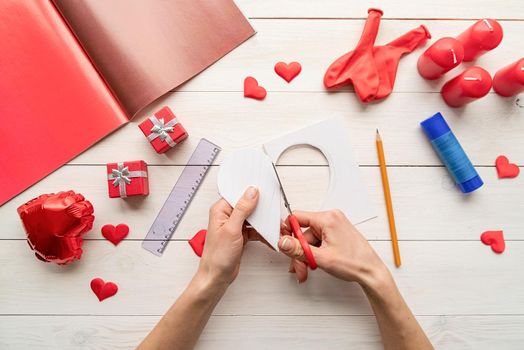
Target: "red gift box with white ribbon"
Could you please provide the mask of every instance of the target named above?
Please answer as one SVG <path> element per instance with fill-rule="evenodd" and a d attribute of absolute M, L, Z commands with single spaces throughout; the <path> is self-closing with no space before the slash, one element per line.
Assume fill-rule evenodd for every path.
<path fill-rule="evenodd" d="M 132 196 L 145 195 L 149 195 L 149 189 L 147 165 L 144 161 L 140 160 L 134 161 L 112 163 L 107 164 L 107 170 L 108 190 L 110 198 L 123 198 Z"/>
<path fill-rule="evenodd" d="M 139 124 L 139 127 L 151 144 L 157 153 L 163 153 L 172 148 L 189 136 L 186 131 L 175 115 L 172 112 L 169 107 L 166 106 Z"/>

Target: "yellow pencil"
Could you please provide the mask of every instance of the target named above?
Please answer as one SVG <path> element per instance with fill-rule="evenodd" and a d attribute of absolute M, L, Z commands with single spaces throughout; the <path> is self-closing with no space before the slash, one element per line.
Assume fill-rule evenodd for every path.
<path fill-rule="evenodd" d="M 377 128 L 376 137 L 376 143 L 383 187 L 384 195 L 385 199 L 389 225 L 392 245 L 395 263 L 396 267 L 399 267 L 401 265 L 401 261 L 398 243 L 396 228 L 395 223 L 392 203 L 391 196 L 384 152 L 382 140 L 379 133 Z"/>

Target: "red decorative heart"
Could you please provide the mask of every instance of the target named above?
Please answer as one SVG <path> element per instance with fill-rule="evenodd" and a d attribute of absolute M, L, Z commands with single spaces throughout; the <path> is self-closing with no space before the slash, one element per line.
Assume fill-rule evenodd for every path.
<path fill-rule="evenodd" d="M 482 242 L 486 245 L 490 245 L 492 250 L 496 253 L 500 254 L 500 253 L 504 252 L 505 248 L 505 241 L 503 236 L 503 232 L 502 230 L 498 230 L 496 231 L 487 231 L 483 233 L 482 232 L 481 238 L 480 236 Z"/>
<path fill-rule="evenodd" d="M 495 163 L 496 165 L 498 176 L 500 178 L 514 178 L 519 175 L 520 170 L 518 166 L 514 163 L 510 163 L 507 157 L 503 155 L 499 155 L 501 156 L 498 156 Z"/>
<path fill-rule="evenodd" d="M 118 287 L 115 283 L 111 282 L 106 282 L 102 279 L 100 278 L 96 278 L 92 280 L 90 284 L 91 288 L 94 293 L 98 298 L 100 302 L 107 298 L 108 298 L 116 294 L 118 290 Z"/>
<path fill-rule="evenodd" d="M 247 97 L 255 99 L 262 100 L 265 98 L 267 93 L 265 88 L 261 86 L 259 86 L 257 80 L 254 78 L 249 76 L 245 78 L 244 83 L 244 96 Z"/>
<path fill-rule="evenodd" d="M 118 224 L 116 227 L 110 224 L 108 224 L 103 226 L 101 230 L 103 237 L 110 241 L 111 242 L 116 246 L 117 245 L 128 235 L 129 231 L 129 227 L 125 224 Z"/>
<path fill-rule="evenodd" d="M 290 82 L 300 73 L 302 68 L 299 62 L 292 62 L 288 64 L 287 64 L 283 62 L 279 62 L 275 65 L 274 69 L 276 73 L 289 83 Z"/>
<path fill-rule="evenodd" d="M 197 256 L 201 257 L 203 252 L 207 231 L 208 230 L 203 229 L 199 231 L 198 231 L 193 238 L 191 238 L 188 242 Z"/>

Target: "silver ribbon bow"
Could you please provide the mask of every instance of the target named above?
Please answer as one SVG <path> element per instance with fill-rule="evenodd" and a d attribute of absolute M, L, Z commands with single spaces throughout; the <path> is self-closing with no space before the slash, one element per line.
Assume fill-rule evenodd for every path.
<path fill-rule="evenodd" d="M 120 197 L 124 198 L 127 197 L 126 189 L 126 185 L 132 183 L 132 178 L 143 177 L 147 177 L 147 172 L 143 171 L 129 171 L 128 167 L 126 166 L 121 162 L 117 163 L 118 169 L 112 169 L 112 173 L 108 175 L 108 180 L 113 180 L 113 186 L 115 187 L 119 186 Z"/>
<path fill-rule="evenodd" d="M 153 123 L 153 127 L 151 129 L 151 134 L 147 138 L 150 142 L 159 137 L 161 141 L 166 142 L 171 147 L 175 147 L 176 143 L 171 137 L 168 133 L 174 131 L 174 126 L 178 123 L 176 118 L 173 119 L 166 123 L 164 123 L 164 118 L 158 119 L 155 115 L 148 118 Z"/>

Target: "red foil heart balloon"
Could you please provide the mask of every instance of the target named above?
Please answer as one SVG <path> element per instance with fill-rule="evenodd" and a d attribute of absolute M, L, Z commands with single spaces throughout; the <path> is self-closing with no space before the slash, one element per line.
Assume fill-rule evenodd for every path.
<path fill-rule="evenodd" d="M 277 74 L 289 83 L 290 82 L 300 73 L 302 68 L 299 62 L 292 62 L 288 64 L 284 62 L 279 62 L 275 65 L 274 69 Z"/>
<path fill-rule="evenodd" d="M 502 155 L 500 155 L 496 160 L 496 167 L 499 179 L 500 178 L 514 178 L 518 176 L 520 171 L 519 167 L 515 164 L 514 163 L 510 163 L 507 157 Z"/>
<path fill-rule="evenodd" d="M 106 282 L 102 279 L 100 278 L 96 278 L 91 281 L 90 285 L 92 290 L 99 300 L 100 302 L 107 298 L 108 298 L 116 294 L 118 290 L 118 287 L 115 283 L 111 282 Z"/>
<path fill-rule="evenodd" d="M 116 246 L 117 245 L 128 235 L 129 231 L 129 227 L 125 224 L 118 224 L 116 227 L 110 224 L 108 224 L 103 226 L 101 230 L 103 237 L 110 241 L 111 242 Z"/>
<path fill-rule="evenodd" d="M 92 228 L 94 218 L 93 214 L 94 210 L 92 204 L 81 195 L 71 191 L 54 194 L 44 194 L 20 206 L 17 210 L 26 231 L 28 244 L 34 251 L 37 258 L 43 261 L 56 263 L 62 265 L 81 258 L 83 241 L 81 236 Z"/>
<path fill-rule="evenodd" d="M 481 240 L 485 245 L 489 245 L 494 252 L 499 254 L 505 251 L 505 241 L 503 236 L 503 232 L 502 230 L 498 230 L 496 231 L 487 231 L 481 234 Z"/>
<path fill-rule="evenodd" d="M 249 76 L 245 78 L 244 83 L 244 96 L 250 98 L 256 99 L 259 100 L 263 100 L 266 96 L 267 93 L 265 88 L 259 85 L 256 79 L 252 77 Z"/>

